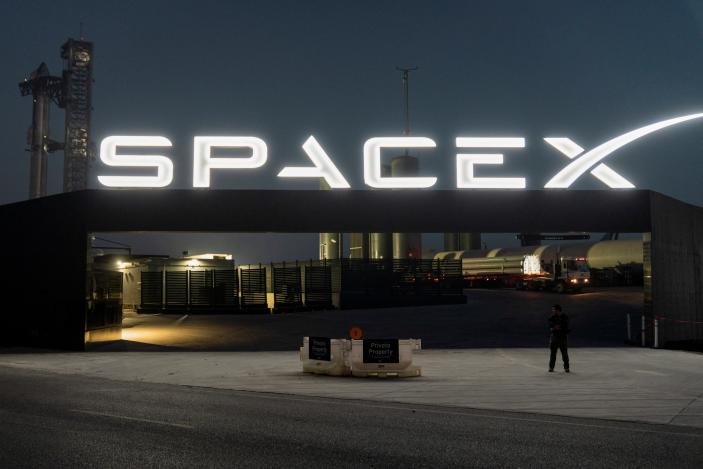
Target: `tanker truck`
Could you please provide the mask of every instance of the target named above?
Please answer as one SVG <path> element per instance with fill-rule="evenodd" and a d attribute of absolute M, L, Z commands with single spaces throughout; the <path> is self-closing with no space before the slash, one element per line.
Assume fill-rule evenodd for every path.
<path fill-rule="evenodd" d="M 552 277 L 551 282 L 560 281 L 565 282 L 564 287 L 582 284 L 581 278 L 575 278 L 576 282 L 572 283 L 573 278 L 554 278 L 555 259 L 560 259 L 559 265 L 561 270 L 557 277 L 563 276 L 564 270 L 571 276 L 578 270 L 586 270 L 590 274 L 583 279 L 584 286 L 595 282 L 601 286 L 642 284 L 643 274 L 643 241 L 639 239 L 626 239 L 622 240 L 603 240 L 595 242 L 566 244 L 499 248 L 474 250 L 437 252 L 433 254 L 434 259 L 449 259 L 467 261 L 464 271 L 468 286 L 500 284 L 522 287 L 534 287 L 536 282 L 520 283 L 521 278 L 537 278 Z M 525 275 L 522 269 L 522 263 L 526 256 L 535 255 L 539 260 L 541 274 Z M 554 284 L 555 289 L 562 289 Z"/>
<path fill-rule="evenodd" d="M 550 259 L 543 258 L 538 254 L 525 254 L 523 255 L 467 258 L 462 256 L 462 273 L 467 287 L 490 286 L 498 285 L 524 289 L 552 290 L 561 293 L 569 291 L 580 291 L 590 284 L 590 272 L 585 258 L 555 255 Z"/>

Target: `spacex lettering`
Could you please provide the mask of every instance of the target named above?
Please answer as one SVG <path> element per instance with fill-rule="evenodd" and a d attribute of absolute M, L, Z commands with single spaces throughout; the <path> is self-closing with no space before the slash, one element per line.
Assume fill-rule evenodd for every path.
<path fill-rule="evenodd" d="M 636 186 L 601 161 L 618 149 L 650 133 L 681 123 L 703 117 L 703 112 L 678 117 L 654 123 L 631 131 L 607 141 L 587 151 L 571 139 L 564 137 L 548 137 L 543 140 L 572 161 L 545 184 L 544 188 L 568 188 L 587 171 L 610 188 L 625 189 Z M 108 166 L 128 168 L 151 168 L 156 170 L 156 176 L 97 176 L 103 186 L 121 188 L 156 188 L 169 186 L 173 179 L 173 162 L 169 157 L 157 154 L 118 154 L 119 148 L 133 148 L 172 147 L 170 140 L 162 136 L 109 136 L 102 141 L 100 147 L 100 160 Z M 195 136 L 193 152 L 193 188 L 210 188 L 210 173 L 216 169 L 252 169 L 261 167 L 267 162 L 268 152 L 266 143 L 257 137 L 247 136 Z M 475 177 L 475 165 L 503 165 L 504 155 L 497 149 L 517 149 L 525 147 L 525 139 L 521 137 L 456 137 L 457 149 L 484 149 L 481 151 L 456 153 L 456 187 L 460 189 L 526 189 L 526 179 L 522 177 Z M 394 177 L 382 176 L 381 155 L 383 149 L 396 148 L 436 148 L 436 143 L 428 137 L 373 137 L 363 144 L 364 181 L 367 186 L 380 189 L 428 188 L 436 185 L 437 177 Z M 302 167 L 284 167 L 277 175 L 282 178 L 323 178 L 332 189 L 349 189 L 350 185 L 329 156 L 314 137 L 310 136 L 301 147 L 313 165 Z M 213 156 L 213 149 L 245 149 L 248 156 L 242 157 Z"/>

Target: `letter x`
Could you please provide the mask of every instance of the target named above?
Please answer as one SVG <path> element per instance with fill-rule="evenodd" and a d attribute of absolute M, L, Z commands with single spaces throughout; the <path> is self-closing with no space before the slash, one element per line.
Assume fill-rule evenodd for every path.
<path fill-rule="evenodd" d="M 634 188 L 634 185 L 611 168 L 604 163 L 600 163 L 594 169 L 590 171 L 592 175 L 611 188 Z M 549 144 L 570 159 L 572 159 L 582 154 L 585 150 L 571 139 L 558 137 L 544 138 L 545 142 Z"/>
<path fill-rule="evenodd" d="M 599 162 L 618 149 L 644 136 L 668 127 L 674 125 L 703 117 L 703 112 L 669 119 L 651 124 L 631 131 L 611 139 L 586 152 L 579 145 L 567 138 L 544 138 L 545 141 L 573 160 L 546 184 L 544 188 L 567 188 L 577 179 L 589 169 L 594 168 L 589 172 L 611 188 L 633 188 L 634 185 L 605 165 Z"/>

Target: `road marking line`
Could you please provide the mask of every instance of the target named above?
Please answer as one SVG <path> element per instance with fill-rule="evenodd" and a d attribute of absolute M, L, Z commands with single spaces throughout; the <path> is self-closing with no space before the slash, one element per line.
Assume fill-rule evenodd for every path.
<path fill-rule="evenodd" d="M 121 419 L 141 422 L 148 423 L 171 426 L 181 428 L 192 429 L 195 427 L 188 425 L 155 420 L 132 417 L 115 414 L 94 411 L 75 409 L 71 409 L 72 412 L 81 413 L 90 415 L 108 417 Z"/>
<path fill-rule="evenodd" d="M 652 375 L 659 376 L 669 376 L 666 374 L 662 373 L 653 371 L 645 370 L 632 370 L 636 373 Z"/>

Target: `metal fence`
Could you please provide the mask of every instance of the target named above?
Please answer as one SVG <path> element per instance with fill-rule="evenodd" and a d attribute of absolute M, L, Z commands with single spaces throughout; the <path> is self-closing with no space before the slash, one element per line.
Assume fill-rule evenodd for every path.
<path fill-rule="evenodd" d="M 188 312 L 192 313 L 203 312 L 211 313 L 224 312 L 236 312 L 239 308 L 237 270 L 201 270 L 173 271 L 141 271 L 141 297 L 140 312 L 151 312 L 165 310 L 169 312 Z"/>
<path fill-rule="evenodd" d="M 232 270 L 141 271 L 141 312 L 155 311 L 204 313 L 223 312 L 284 312 L 335 308 L 359 308 L 457 303 L 464 302 L 461 260 L 372 259 L 343 259 L 330 261 L 310 261 L 302 265 L 297 263 L 241 266 Z"/>
<path fill-rule="evenodd" d="M 328 265 L 303 265 L 304 273 L 304 287 L 305 299 L 304 297 L 305 306 L 310 309 L 328 309 L 333 308 L 332 285 L 332 268 Z"/>
<path fill-rule="evenodd" d="M 302 282 L 301 269 L 299 265 L 287 265 L 284 263 L 278 266 L 271 265 L 272 279 L 272 287 L 274 299 L 274 311 L 295 311 L 303 309 Z"/>
<path fill-rule="evenodd" d="M 243 312 L 268 311 L 267 292 L 266 269 L 267 268 L 260 266 L 258 267 L 240 268 L 241 290 L 240 300 L 241 302 L 241 308 Z"/>
<path fill-rule="evenodd" d="M 140 296 L 140 303 L 142 308 L 151 309 L 161 309 L 163 304 L 163 272 L 143 271 L 142 270 L 140 283 L 141 287 Z"/>

